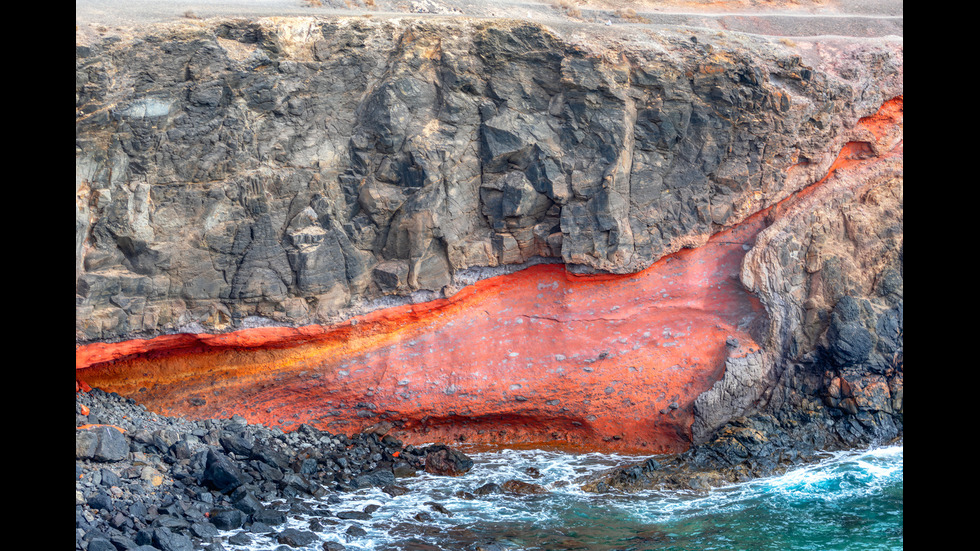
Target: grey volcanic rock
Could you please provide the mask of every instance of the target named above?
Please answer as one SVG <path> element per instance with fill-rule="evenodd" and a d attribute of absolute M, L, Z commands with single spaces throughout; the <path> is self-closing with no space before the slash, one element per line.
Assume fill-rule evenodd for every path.
<path fill-rule="evenodd" d="M 114 340 L 186 330 L 220 332 L 256 324 L 302 324 L 333 321 L 385 297 L 452 293 L 461 271 L 551 258 L 581 272 L 633 272 L 682 247 L 691 247 L 819 178 L 848 139 L 843 131 L 902 91 L 901 42 L 810 44 L 804 49 L 757 36 L 651 31 L 595 39 L 515 21 L 306 19 L 219 22 L 158 29 L 134 38 L 76 46 L 76 342 Z M 832 352 L 842 358 L 871 351 L 855 326 L 841 326 Z"/>

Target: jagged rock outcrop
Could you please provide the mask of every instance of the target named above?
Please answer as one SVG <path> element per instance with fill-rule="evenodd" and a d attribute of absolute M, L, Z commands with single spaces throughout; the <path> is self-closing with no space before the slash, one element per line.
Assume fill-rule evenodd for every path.
<path fill-rule="evenodd" d="M 805 425 L 809 443 L 852 442 L 902 433 L 902 140 L 903 78 L 901 40 L 776 40 L 757 36 L 687 31 L 563 32 L 521 21 L 284 18 L 168 27 L 128 40 L 78 44 L 76 57 L 76 378 L 133 397 L 168 413 L 202 417 L 241 414 L 252 420 L 287 427 L 306 422 L 338 433 L 388 422 L 403 440 L 561 441 L 632 450 L 689 452 L 695 457 L 755 457 Z"/>

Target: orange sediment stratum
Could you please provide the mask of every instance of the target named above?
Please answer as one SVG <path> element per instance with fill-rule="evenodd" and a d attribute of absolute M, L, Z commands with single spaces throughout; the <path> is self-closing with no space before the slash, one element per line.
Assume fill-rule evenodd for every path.
<path fill-rule="evenodd" d="M 759 348 L 747 330 L 766 315 L 762 305 L 741 286 L 738 276 L 745 251 L 765 225 L 766 211 L 712 237 L 705 246 L 672 254 L 640 273 L 624 275 L 574 275 L 558 264 L 543 264 L 473 283 L 450 298 L 380 310 L 331 326 L 256 328 L 224 334 L 184 334 L 110 344 L 92 344 L 76 348 L 76 389 L 89 385 L 136 399 L 153 411 L 192 418 L 226 418 L 236 413 L 253 422 L 292 428 L 303 422 L 334 433 L 354 433 L 381 422 L 406 442 L 532 443 L 650 453 L 678 452 L 690 446 L 694 400 L 722 377 L 726 358 Z M 868 161 L 872 151 L 856 141 L 844 148 L 832 171 Z M 739 340 L 739 348 L 725 346 L 729 336 Z"/>

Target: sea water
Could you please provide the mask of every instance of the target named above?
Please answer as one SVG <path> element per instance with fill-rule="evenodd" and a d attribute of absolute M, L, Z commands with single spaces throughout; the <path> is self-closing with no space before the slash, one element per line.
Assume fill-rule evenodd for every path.
<path fill-rule="evenodd" d="M 503 450 L 471 454 L 476 466 L 464 476 L 453 478 L 425 474 L 397 481 L 411 491 L 394 498 L 377 489 L 365 489 L 345 496 L 342 504 L 330 505 L 330 510 L 362 510 L 371 505 L 377 506 L 368 521 L 340 521 L 334 518 L 317 535 L 322 540 L 309 549 L 322 549 L 322 541 L 337 541 L 352 550 L 467 550 L 482 545 L 487 549 L 524 550 L 818 550 L 895 550 L 903 548 L 903 445 L 829 454 L 824 460 L 795 468 L 783 474 L 702 492 L 657 491 L 597 494 L 584 492 L 578 487 L 584 477 L 643 458 L 601 454 L 579 454 L 542 450 Z M 514 479 L 539 484 L 549 491 L 540 495 L 472 495 L 473 490 L 490 481 L 499 484 Z M 276 549 L 275 541 L 256 535 L 249 549 Z M 289 518 L 289 526 L 309 531 L 309 517 Z M 345 533 L 354 524 L 365 533 L 356 537 Z"/>

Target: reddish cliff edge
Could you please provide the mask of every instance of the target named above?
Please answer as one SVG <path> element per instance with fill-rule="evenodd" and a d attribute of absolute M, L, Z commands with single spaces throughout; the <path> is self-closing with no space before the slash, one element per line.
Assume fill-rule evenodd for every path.
<path fill-rule="evenodd" d="M 76 347 L 76 390 L 97 387 L 132 398 L 159 413 L 196 418 L 226 417 L 238 413 L 251 422 L 282 426 L 286 431 L 304 422 L 335 433 L 353 433 L 375 425 L 410 443 L 441 441 L 520 444 L 556 444 L 629 452 L 664 453 L 681 451 L 690 447 L 694 400 L 723 376 L 726 357 L 749 354 L 761 348 L 753 336 L 767 316 L 762 304 L 738 281 L 742 259 L 757 235 L 785 207 L 841 171 L 902 154 L 901 140 L 892 140 L 902 123 L 903 97 L 888 101 L 877 114 L 861 120 L 857 134 L 869 140 L 848 142 L 823 180 L 732 228 L 713 236 L 706 245 L 669 255 L 639 274 L 575 276 L 557 264 L 543 264 L 479 281 L 447 299 L 380 310 L 330 326 L 253 328 L 224 334 L 179 334 L 115 343 L 96 343 Z"/>

